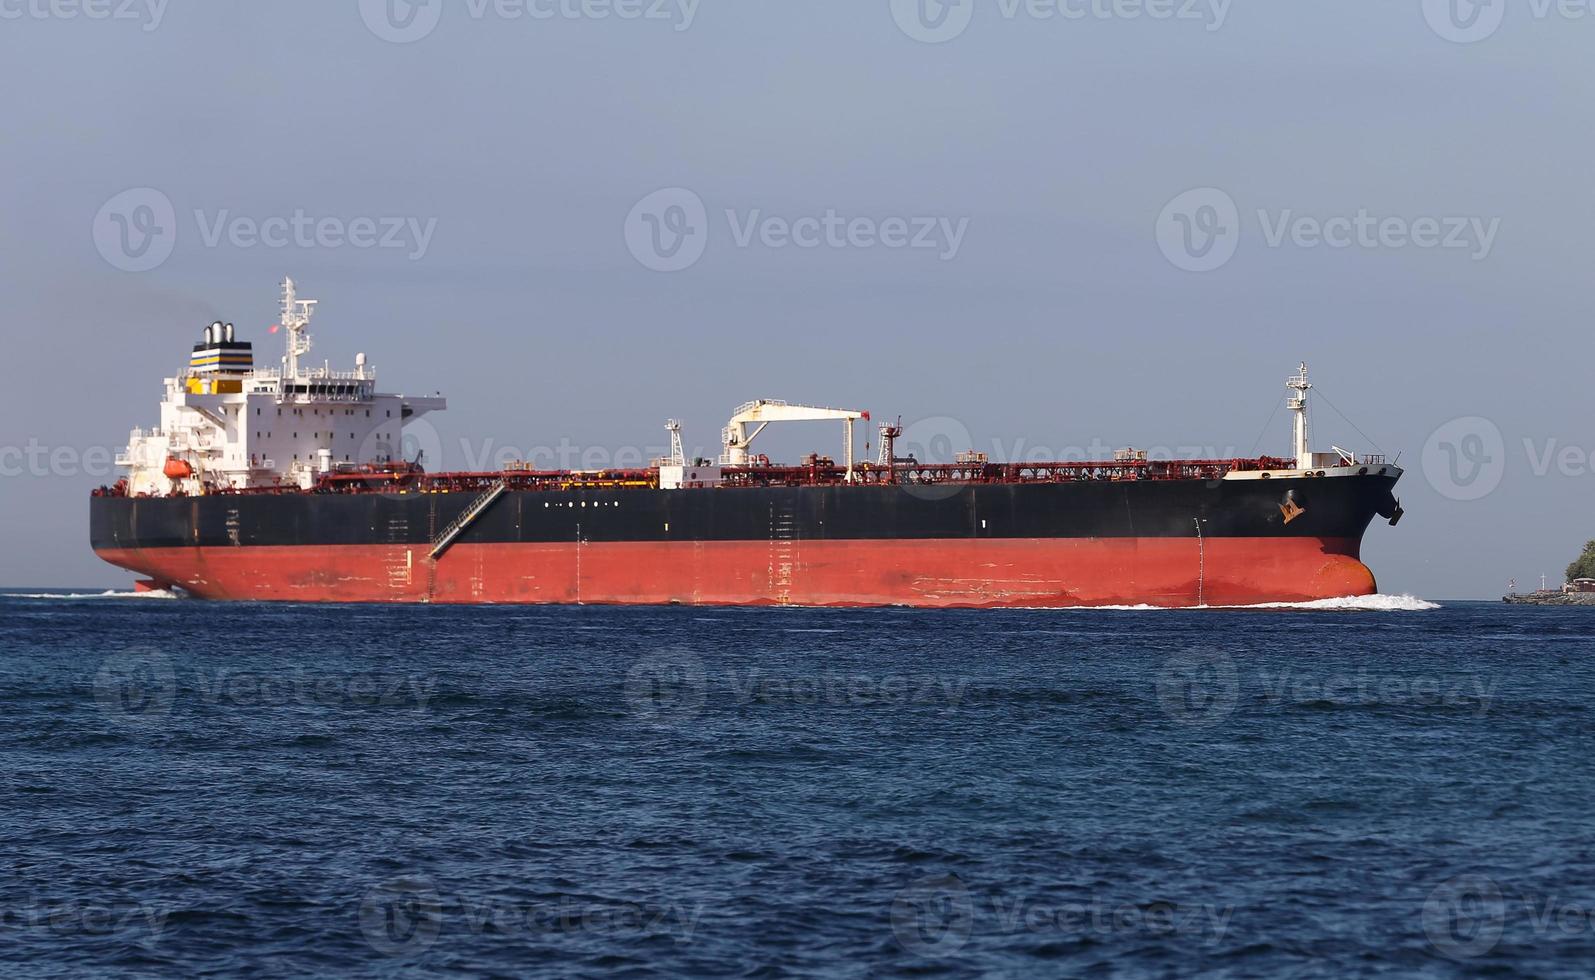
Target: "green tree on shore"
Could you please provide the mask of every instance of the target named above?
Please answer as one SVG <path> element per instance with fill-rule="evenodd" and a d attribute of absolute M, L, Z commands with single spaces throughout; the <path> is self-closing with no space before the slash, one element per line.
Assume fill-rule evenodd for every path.
<path fill-rule="evenodd" d="M 1566 568 L 1566 578 L 1569 582 L 1577 578 L 1595 578 L 1595 540 L 1587 542 L 1578 558 Z"/>

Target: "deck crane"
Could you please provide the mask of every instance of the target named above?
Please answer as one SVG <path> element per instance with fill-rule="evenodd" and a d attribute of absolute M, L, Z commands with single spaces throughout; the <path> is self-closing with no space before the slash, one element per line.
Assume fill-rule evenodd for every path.
<path fill-rule="evenodd" d="M 759 399 L 744 404 L 737 409 L 723 430 L 723 452 L 720 461 L 722 465 L 746 465 L 748 461 L 748 446 L 771 422 L 841 420 L 844 424 L 844 464 L 847 482 L 854 482 L 854 445 L 853 428 L 855 420 L 869 420 L 869 412 L 790 404 L 781 400 Z"/>

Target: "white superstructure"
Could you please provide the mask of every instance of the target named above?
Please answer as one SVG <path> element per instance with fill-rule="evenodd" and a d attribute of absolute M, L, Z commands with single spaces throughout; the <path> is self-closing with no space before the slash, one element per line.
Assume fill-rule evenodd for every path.
<path fill-rule="evenodd" d="M 311 347 L 308 326 L 316 301 L 298 299 L 292 279 L 282 284 L 281 328 L 288 343 L 279 367 L 256 369 L 252 344 L 235 339 L 232 325 L 218 322 L 206 327 L 185 371 L 166 380 L 158 428 L 132 430 L 127 450 L 116 459 L 127 470 L 128 492 L 133 495 L 198 495 L 219 490 L 277 486 L 311 487 L 321 474 L 364 465 L 432 461 L 403 459 L 403 430 L 407 422 L 447 406 L 442 396 L 416 398 L 377 392 L 374 368 L 358 353 L 353 371 L 333 371 L 329 364 L 310 368 L 300 361 Z"/>

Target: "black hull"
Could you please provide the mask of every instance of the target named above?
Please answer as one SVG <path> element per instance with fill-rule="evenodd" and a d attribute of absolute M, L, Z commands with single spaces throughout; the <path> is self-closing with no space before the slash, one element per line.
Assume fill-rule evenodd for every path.
<path fill-rule="evenodd" d="M 886 540 L 1104 538 L 1306 538 L 1359 539 L 1374 517 L 1393 514 L 1395 477 L 1376 472 L 1365 476 L 1284 479 L 1128 481 L 904 487 L 815 487 L 675 490 L 623 489 L 507 492 L 464 531 L 459 543 L 763 541 L 772 538 L 772 527 L 797 539 L 817 541 Z M 91 543 L 96 550 L 214 547 L 429 544 L 476 498 L 470 493 L 270 493 L 178 498 L 93 497 L 91 504 Z"/>

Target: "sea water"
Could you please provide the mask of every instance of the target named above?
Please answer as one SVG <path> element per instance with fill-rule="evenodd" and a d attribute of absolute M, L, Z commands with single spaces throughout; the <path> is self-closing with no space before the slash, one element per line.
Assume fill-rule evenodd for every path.
<path fill-rule="evenodd" d="M 1008 611 L 326 606 L 214 603 L 31 589 L 0 598 L 0 689 L 6 804 L 0 815 L 0 967 L 13 976 L 141 975 L 956 976 L 1589 976 L 1595 964 L 1594 610 L 1378 597 L 1273 609 Z"/>

